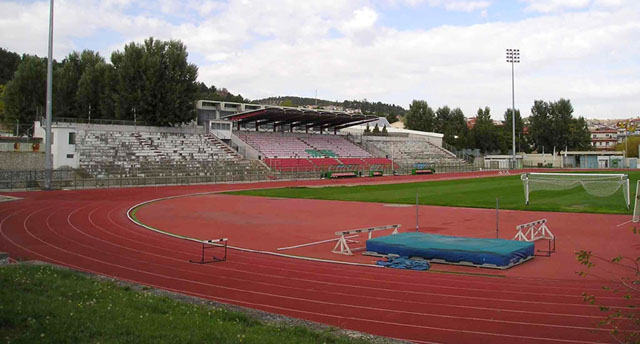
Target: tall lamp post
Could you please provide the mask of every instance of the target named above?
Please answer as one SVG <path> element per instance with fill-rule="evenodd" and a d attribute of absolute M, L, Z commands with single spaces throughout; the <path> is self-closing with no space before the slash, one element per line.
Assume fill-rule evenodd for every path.
<path fill-rule="evenodd" d="M 515 100 L 514 77 L 514 64 L 520 62 L 520 54 L 519 49 L 506 49 L 506 58 L 508 63 L 511 63 L 512 69 L 512 152 L 513 166 L 515 169 L 516 165 L 516 156 L 515 133 Z"/>
<path fill-rule="evenodd" d="M 51 130 L 52 122 L 52 80 L 53 76 L 52 69 L 53 32 L 54 6 L 54 0 L 50 0 L 49 32 L 48 45 L 47 83 L 46 96 L 46 123 L 45 146 L 45 174 L 44 178 L 46 191 L 52 189 L 52 173 L 53 165 L 51 148 L 52 142 L 52 134 Z"/>

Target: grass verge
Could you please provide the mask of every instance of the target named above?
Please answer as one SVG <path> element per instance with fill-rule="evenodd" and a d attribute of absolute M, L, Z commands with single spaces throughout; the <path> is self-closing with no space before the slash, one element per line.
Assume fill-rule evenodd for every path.
<path fill-rule="evenodd" d="M 62 343 L 205 343 L 368 343 L 372 338 L 358 339 L 334 333 L 335 329 L 313 330 L 301 325 L 282 325 L 265 323 L 243 313 L 228 310 L 200 299 L 185 297 L 193 302 L 182 302 L 166 296 L 161 296 L 151 288 L 120 284 L 95 278 L 73 271 L 47 265 L 15 264 L 0 267 L 0 340 L 7 343 L 30 343 L 39 342 Z M 384 339 L 376 337 L 378 342 L 388 342 Z"/>
<path fill-rule="evenodd" d="M 530 194 L 530 206 L 525 205 L 523 185 L 519 175 L 512 176 L 433 181 L 414 183 L 388 184 L 352 186 L 310 187 L 298 187 L 230 192 L 227 194 L 273 197 L 353 201 L 405 204 L 415 204 L 417 194 L 420 204 L 425 205 L 451 206 L 481 208 L 495 208 L 498 197 L 501 209 L 546 211 L 598 213 L 631 214 L 632 210 L 627 210 L 621 188 L 612 196 L 600 198 L 590 195 L 580 186 L 569 190 L 555 191 L 535 191 Z M 640 176 L 640 172 L 626 172 L 630 177 L 631 198 L 633 201 L 636 182 Z"/>

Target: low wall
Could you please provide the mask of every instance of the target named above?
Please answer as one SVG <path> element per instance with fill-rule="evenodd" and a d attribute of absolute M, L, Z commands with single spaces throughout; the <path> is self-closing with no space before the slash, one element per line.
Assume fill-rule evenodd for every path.
<path fill-rule="evenodd" d="M 29 170 L 36 169 L 40 170 L 45 168 L 45 153 L 41 152 L 9 152 L 1 151 L 0 154 L 0 170 Z"/>

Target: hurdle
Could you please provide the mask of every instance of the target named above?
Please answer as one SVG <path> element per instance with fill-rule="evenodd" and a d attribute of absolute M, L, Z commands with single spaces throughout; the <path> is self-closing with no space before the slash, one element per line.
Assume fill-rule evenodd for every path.
<path fill-rule="evenodd" d="M 354 251 L 364 249 L 364 247 L 353 249 L 349 248 L 346 236 L 355 234 L 368 233 L 368 239 L 372 239 L 372 232 L 377 231 L 393 229 L 392 235 L 398 234 L 398 229 L 402 226 L 399 224 L 392 225 L 380 226 L 365 228 L 342 231 L 338 231 L 334 234 L 340 236 L 332 252 L 333 253 L 352 256 Z"/>
<path fill-rule="evenodd" d="M 202 244 L 201 257 L 200 261 L 188 260 L 192 263 L 203 264 L 218 262 L 222 262 L 226 261 L 227 257 L 227 246 L 228 238 L 221 238 L 219 239 L 215 239 L 203 241 L 197 241 Z M 224 248 L 224 254 L 222 258 L 218 258 L 213 254 L 211 260 L 205 260 L 205 249 L 212 249 L 217 247 L 221 247 Z"/>
<path fill-rule="evenodd" d="M 516 226 L 517 233 L 512 240 L 531 242 L 544 239 L 548 240 L 549 247 L 547 251 L 541 250 L 536 250 L 539 252 L 546 253 L 547 258 L 553 253 L 555 253 L 556 247 L 556 243 L 554 234 L 550 231 L 546 224 L 548 220 L 544 219 L 540 220 L 534 221 Z"/>

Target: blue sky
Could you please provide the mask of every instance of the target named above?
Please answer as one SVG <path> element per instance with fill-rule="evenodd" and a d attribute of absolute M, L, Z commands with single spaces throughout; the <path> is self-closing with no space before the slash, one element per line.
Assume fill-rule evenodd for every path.
<path fill-rule="evenodd" d="M 624 118 L 640 116 L 640 1 L 634 0 L 338 0 L 313 1 L 277 0 L 166 0 L 56 0 L 54 57 L 61 59 L 73 50 L 95 49 L 108 59 L 111 53 L 131 41 L 140 42 L 151 36 L 160 39 L 179 39 L 187 45 L 190 61 L 198 65 L 200 81 L 222 87 L 251 99 L 281 95 L 314 96 L 316 88 L 321 99 L 366 99 L 397 104 L 407 108 L 413 99 L 425 100 L 434 108 L 446 105 L 461 108 L 467 116 L 473 116 L 479 107 L 490 106 L 494 119 L 500 119 L 511 102 L 511 68 L 505 61 L 505 48 L 521 48 L 522 62 L 516 66 L 516 105 L 526 116 L 534 100 L 572 99 L 576 115 L 592 118 Z M 46 55 L 48 1 L 0 1 L 0 46 L 15 52 Z"/>

